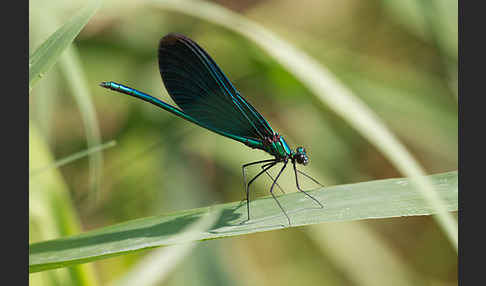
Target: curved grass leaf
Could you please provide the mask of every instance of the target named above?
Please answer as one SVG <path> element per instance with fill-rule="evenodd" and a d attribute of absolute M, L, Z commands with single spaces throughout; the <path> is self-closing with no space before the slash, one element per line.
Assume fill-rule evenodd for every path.
<path fill-rule="evenodd" d="M 285 228 L 286 219 L 271 197 L 263 197 L 251 202 L 251 221 L 244 224 L 239 224 L 246 219 L 246 204 L 236 202 L 177 212 L 169 214 L 133 220 L 87 232 L 79 235 L 31 244 L 29 250 L 29 272 L 34 272 L 88 262 L 154 247 L 172 245 L 188 241 L 178 236 L 190 225 L 209 212 L 222 211 L 219 219 L 209 230 L 190 235 L 193 240 L 206 240 Z M 278 198 L 283 207 L 287 210 L 292 222 L 292 227 L 335 221 L 347 221 L 377 218 L 384 218 L 433 214 L 434 210 L 426 203 L 408 178 L 381 180 L 322 188 L 311 192 L 314 197 L 324 204 L 324 209 L 317 207 L 315 203 L 300 192 L 285 194 Z M 441 198 L 445 203 L 444 208 L 448 211 L 458 211 L 458 180 L 457 171 L 428 176 Z"/>
<path fill-rule="evenodd" d="M 84 71 L 83 70 L 80 58 L 74 45 L 68 45 L 61 54 L 57 57 L 58 65 L 68 87 L 78 106 L 85 131 L 88 148 L 92 148 L 101 144 L 101 138 L 95 108 L 92 102 Z M 96 152 L 89 155 L 89 186 L 90 190 L 93 195 L 91 197 L 95 203 L 97 201 L 102 178 L 103 157 L 101 152 Z M 50 10 L 46 10 L 39 19 L 33 25 L 38 32 L 45 30 L 51 31 L 54 27 L 58 27 L 57 14 Z M 95 11 L 99 5 L 98 0 L 94 0 L 91 5 L 88 6 L 74 18 L 81 19 L 81 15 L 88 16 L 88 11 Z"/>
<path fill-rule="evenodd" d="M 84 127 L 87 144 L 89 149 L 101 145 L 101 138 L 96 111 L 90 93 L 86 78 L 77 49 L 73 45 L 65 51 L 59 62 L 59 66 L 65 78 L 67 84 L 79 108 Z M 89 179 L 90 191 L 93 196 L 91 198 L 95 204 L 99 197 L 99 192 L 102 179 L 103 153 L 99 152 L 89 154 Z"/>
<path fill-rule="evenodd" d="M 35 50 L 29 58 L 29 93 L 34 85 L 57 61 L 62 53 L 72 42 L 89 20 L 95 13 L 101 2 L 97 0 L 95 0 L 76 14 L 66 23 L 49 37 L 40 47 Z"/>

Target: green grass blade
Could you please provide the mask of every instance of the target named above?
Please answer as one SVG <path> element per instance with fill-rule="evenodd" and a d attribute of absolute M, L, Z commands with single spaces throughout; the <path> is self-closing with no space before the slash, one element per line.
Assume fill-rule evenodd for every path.
<path fill-rule="evenodd" d="M 386 125 L 363 101 L 322 65 L 304 52 L 298 49 L 269 30 L 258 24 L 238 14 L 218 5 L 208 2 L 195 0 L 177 1 L 168 1 L 152 0 L 155 6 L 193 16 L 226 28 L 238 33 L 252 41 L 264 50 L 304 84 L 316 97 L 320 101 L 329 107 L 346 121 L 381 152 L 404 176 L 414 178 L 413 183 L 417 185 L 422 195 L 436 211 L 437 215 L 434 217 L 447 235 L 453 247 L 458 251 L 458 232 L 457 223 L 451 215 L 443 208 L 443 204 L 425 175 L 424 169 L 393 133 L 388 129 Z"/>
<path fill-rule="evenodd" d="M 85 75 L 78 54 L 73 44 L 65 48 L 63 53 L 57 57 L 58 65 L 73 96 L 79 108 L 80 113 L 84 126 L 88 149 L 101 144 L 101 138 L 96 115 L 95 109 L 90 97 L 89 89 L 86 83 Z M 102 176 L 101 172 L 103 163 L 103 157 L 101 152 L 96 152 L 89 155 L 89 171 L 90 189 L 94 196 L 90 196 L 96 201 Z M 48 9 L 42 11 L 41 17 L 31 24 L 35 29 L 36 33 L 42 33 L 42 31 L 51 31 L 59 26 L 57 13 Z M 98 1 L 86 7 L 85 12 L 92 9 L 96 10 L 99 5 Z M 87 16 L 87 12 L 82 14 Z"/>
<path fill-rule="evenodd" d="M 140 261 L 118 280 L 114 283 L 112 283 L 112 286 L 125 286 L 136 285 L 140 286 L 149 285 L 160 285 L 178 265 L 193 249 L 197 244 L 193 242 L 189 242 L 155 250 L 146 256 Z M 199 233 L 209 230 L 219 218 L 221 214 L 218 210 L 214 212 L 210 212 L 209 215 L 202 218 L 197 222 L 192 224 L 178 239 L 188 241 L 197 240 Z"/>
<path fill-rule="evenodd" d="M 56 63 L 60 56 L 73 41 L 92 16 L 93 16 L 100 5 L 100 1 L 96 0 L 89 4 L 75 15 L 67 22 L 47 39 L 40 47 L 35 50 L 29 58 L 29 93 L 36 82 Z"/>
<path fill-rule="evenodd" d="M 52 168 L 58 168 L 65 165 L 89 155 L 95 152 L 98 152 L 114 146 L 116 145 L 116 141 L 112 140 L 107 143 L 84 150 L 68 156 L 62 159 L 56 161 L 48 165 L 31 171 L 29 175 L 31 177 L 35 176 L 39 174 Z"/>
<path fill-rule="evenodd" d="M 69 237 L 31 244 L 29 251 L 29 272 L 35 272 L 88 262 L 154 247 L 178 244 L 187 241 L 179 236 L 186 228 L 208 212 L 222 211 L 222 215 L 209 231 L 204 231 L 191 235 L 191 239 L 203 240 L 234 236 L 283 228 L 287 220 L 270 196 L 251 201 L 251 210 L 252 220 L 248 223 L 240 225 L 246 218 L 246 205 L 235 202 L 208 207 L 177 212 L 169 214 L 133 220 Z M 282 195 L 278 199 L 291 218 L 292 227 L 335 221 L 352 221 L 356 220 L 433 214 L 434 210 L 422 198 L 420 193 L 409 179 L 399 178 L 336 186 L 311 191 L 312 195 L 324 204 L 324 209 L 317 208 L 315 203 L 300 192 Z M 457 171 L 428 176 L 437 192 L 445 203 L 444 208 L 448 211 L 458 211 L 458 180 Z"/>
<path fill-rule="evenodd" d="M 57 169 L 50 169 L 41 176 L 29 178 L 29 242 L 52 239 L 56 237 L 73 235 L 82 231 L 80 219 L 73 204 L 69 189 L 63 177 Z M 28 278 L 32 285 L 47 285 L 49 281 L 55 283 L 51 285 L 60 285 L 53 282 L 62 280 L 65 285 L 98 285 L 96 274 L 93 265 L 86 264 L 55 271 L 35 274 Z M 37 126 L 31 121 L 29 121 L 29 169 L 36 169 L 41 166 L 50 165 L 53 161 L 53 157 L 45 140 L 41 135 Z"/>

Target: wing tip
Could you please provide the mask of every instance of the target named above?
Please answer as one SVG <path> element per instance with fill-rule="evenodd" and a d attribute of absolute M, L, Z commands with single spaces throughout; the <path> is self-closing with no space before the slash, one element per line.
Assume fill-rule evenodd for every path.
<path fill-rule="evenodd" d="M 180 33 L 172 32 L 168 34 L 161 38 L 159 46 L 168 45 L 173 45 L 177 43 L 178 42 L 184 42 L 191 41 L 189 38 L 182 34 Z"/>

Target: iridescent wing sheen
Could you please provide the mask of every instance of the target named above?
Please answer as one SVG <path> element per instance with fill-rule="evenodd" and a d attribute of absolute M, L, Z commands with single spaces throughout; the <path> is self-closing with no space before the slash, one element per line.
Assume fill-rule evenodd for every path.
<path fill-rule="evenodd" d="M 171 33 L 161 39 L 158 52 L 159 68 L 165 86 L 170 96 L 183 111 L 197 120 L 215 129 L 242 137 L 262 140 L 262 139 L 275 133 L 265 119 L 255 109 L 250 103 L 243 98 L 212 59 L 201 47 L 190 39 L 181 34 Z"/>

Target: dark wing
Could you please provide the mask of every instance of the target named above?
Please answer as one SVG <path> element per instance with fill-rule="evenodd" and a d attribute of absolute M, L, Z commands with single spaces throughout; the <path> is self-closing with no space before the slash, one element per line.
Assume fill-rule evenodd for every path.
<path fill-rule="evenodd" d="M 266 120 L 243 98 L 207 53 L 198 45 L 190 39 L 180 34 L 171 33 L 162 38 L 159 45 L 158 55 L 160 72 L 165 86 L 170 96 L 183 111 L 201 122 L 219 130 L 242 137 L 258 139 L 273 135 L 273 131 Z"/>

